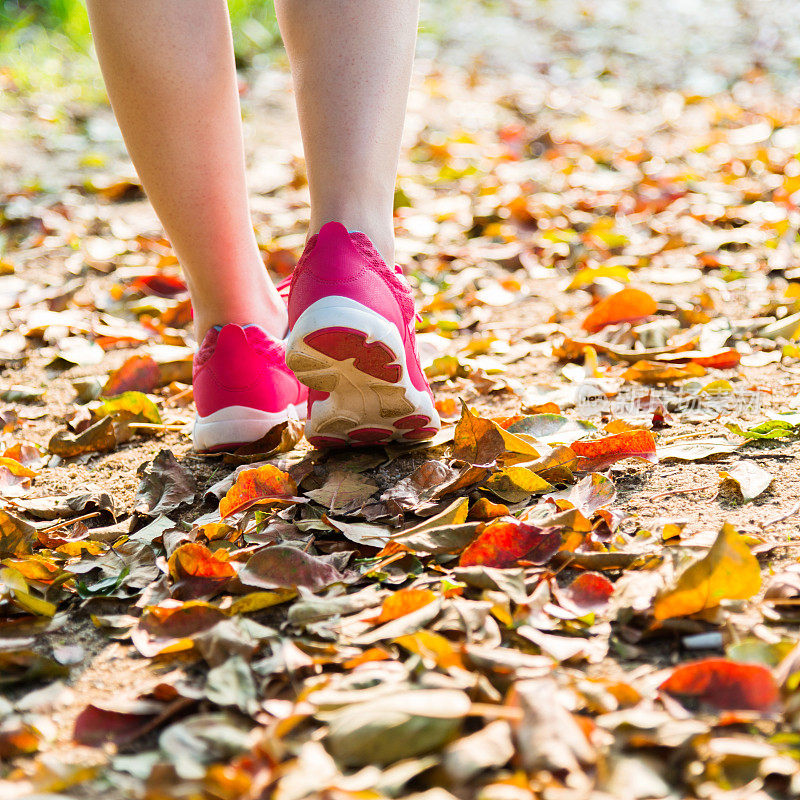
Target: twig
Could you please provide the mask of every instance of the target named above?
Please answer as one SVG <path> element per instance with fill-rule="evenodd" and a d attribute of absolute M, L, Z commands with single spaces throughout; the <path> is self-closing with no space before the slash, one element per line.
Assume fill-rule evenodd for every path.
<path fill-rule="evenodd" d="M 37 533 L 44 534 L 48 534 L 61 528 L 66 527 L 74 523 L 94 518 L 100 515 L 99 511 L 60 522 L 55 525 L 42 529 Z"/>
<path fill-rule="evenodd" d="M 185 389 L 173 395 L 166 397 L 160 399 L 159 403 L 166 406 L 170 406 L 179 400 L 187 396 L 192 393 L 194 387 L 190 386 Z"/>
<path fill-rule="evenodd" d="M 521 708 L 494 704 L 482 703 L 472 703 L 468 713 L 471 716 L 480 716 L 485 718 L 498 719 L 502 719 L 515 722 L 520 722 L 523 718 L 524 714 Z"/>
<path fill-rule="evenodd" d="M 401 551 L 389 556 L 371 567 L 364 575 L 367 576 L 385 567 L 409 554 L 407 551 Z"/>
<path fill-rule="evenodd" d="M 145 423 L 128 423 L 128 427 L 131 429 L 170 430 L 180 430 L 184 429 L 186 425 L 185 423 L 177 424 L 167 424 Z"/>
<path fill-rule="evenodd" d="M 681 488 L 670 490 L 650 496 L 649 500 L 652 501 L 671 495 L 684 493 L 698 491 L 710 488 L 715 488 L 717 484 L 714 483 L 698 486 Z"/>
<path fill-rule="evenodd" d="M 4 503 L 6 503 L 16 508 L 22 509 L 26 508 L 21 504 L 8 497 L 2 497 L 0 499 Z"/>
<path fill-rule="evenodd" d="M 768 520 L 759 524 L 762 529 L 768 526 L 782 522 L 800 512 L 800 502 L 798 502 L 786 513 L 780 516 Z"/>

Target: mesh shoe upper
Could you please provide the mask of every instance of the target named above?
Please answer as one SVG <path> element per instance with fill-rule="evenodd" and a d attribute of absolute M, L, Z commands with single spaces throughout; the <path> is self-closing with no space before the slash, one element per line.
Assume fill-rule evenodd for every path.
<path fill-rule="evenodd" d="M 231 324 L 209 330 L 193 360 L 193 382 L 195 403 L 199 415 L 206 416 L 223 408 L 235 405 L 249 407 L 270 412 L 283 411 L 287 406 L 303 403 L 307 396 L 307 389 L 300 384 L 286 365 L 284 344 L 254 325 L 243 326 Z"/>

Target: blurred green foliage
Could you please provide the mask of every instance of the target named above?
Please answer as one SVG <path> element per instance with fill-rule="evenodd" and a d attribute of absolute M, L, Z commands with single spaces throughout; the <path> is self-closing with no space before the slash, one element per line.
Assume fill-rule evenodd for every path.
<path fill-rule="evenodd" d="M 72 48 L 78 52 L 88 52 L 91 38 L 84 0 L 0 0 L 0 52 L 7 52 L 11 48 L 41 40 L 53 39 L 62 51 Z M 234 31 L 234 41 L 237 58 L 241 63 L 248 63 L 259 54 L 270 51 L 280 39 L 273 4 L 264 0 L 228 0 Z"/>

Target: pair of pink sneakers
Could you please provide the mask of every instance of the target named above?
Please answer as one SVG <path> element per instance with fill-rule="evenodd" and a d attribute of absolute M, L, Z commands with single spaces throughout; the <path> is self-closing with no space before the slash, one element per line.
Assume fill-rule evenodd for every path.
<path fill-rule="evenodd" d="M 196 451 L 217 451 L 258 440 L 273 427 L 289 418 L 306 419 L 306 438 L 317 447 L 378 444 L 396 440 L 410 442 L 431 438 L 441 426 L 416 348 L 413 295 L 399 268 L 389 269 L 364 233 L 350 232 L 339 222 L 328 222 L 308 243 L 288 286 L 289 335 L 285 342 L 271 337 L 257 326 L 229 324 L 209 331 L 194 359 L 193 382 L 197 413 L 193 437 Z"/>

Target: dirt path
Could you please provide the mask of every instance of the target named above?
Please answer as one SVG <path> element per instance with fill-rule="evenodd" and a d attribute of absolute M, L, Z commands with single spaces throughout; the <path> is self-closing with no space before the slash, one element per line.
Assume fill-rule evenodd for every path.
<path fill-rule="evenodd" d="M 38 473 L 31 480 L 1 466 L 3 506 L 13 521 L 1 524 L 0 673 L 8 706 L 0 705 L 0 795 L 11 800 L 42 791 L 80 798 L 244 797 L 401 796 L 442 786 L 457 797 L 713 797 L 786 797 L 799 791 L 794 687 L 800 505 L 795 418 L 784 418 L 784 439 L 748 440 L 734 432 L 797 408 L 800 364 L 795 325 L 779 324 L 798 312 L 797 173 L 800 115 L 756 76 L 745 99 L 556 86 L 539 79 L 512 83 L 480 72 L 421 68 L 412 93 L 398 196 L 398 251 L 419 293 L 421 346 L 449 432 L 430 448 L 322 456 L 301 441 L 259 457 L 296 482 L 294 500 L 226 529 L 218 525 L 218 498 L 204 493 L 245 459 L 205 459 L 190 452 L 189 333 L 177 266 L 135 182 L 107 110 L 75 109 L 54 121 L 41 106 L 21 96 L 1 111 L 7 135 L 0 157 L 0 267 L 3 451 Z M 302 246 L 308 215 L 298 137 L 285 73 L 267 70 L 244 91 L 254 221 L 268 267 L 285 275 Z M 159 379 L 113 384 L 145 391 L 161 422 L 125 408 L 113 416 L 117 446 L 60 459 L 52 435 L 96 422 L 98 402 L 78 403 L 135 356 L 155 359 Z M 299 599 L 253 559 L 282 548 L 313 560 Z M 193 481 L 192 501 L 165 500 L 166 528 L 150 529 L 155 489 L 140 489 L 142 464 L 170 489 Z M 701 560 L 709 575 L 692 578 L 693 599 L 661 614 L 685 564 Z M 690 681 L 657 690 L 675 665 L 712 657 Z M 432 543 L 418 531 L 401 549 L 392 535 L 432 519 Z M 220 564 L 236 566 L 227 583 L 203 583 Z M 679 448 L 700 440 L 723 452 L 703 457 Z M 99 515 L 48 533 L 46 527 L 98 509 Z M 547 460 L 561 443 L 573 449 L 569 461 Z M 25 594 L 55 604 L 54 615 L 25 601 Z M 599 308 L 607 314 L 598 329 L 581 327 Z M 90 497 L 66 511 L 62 500 L 78 491 Z M 510 526 L 511 555 L 502 549 L 500 525 Z M 453 437 L 462 399 L 479 421 L 463 416 Z M 722 482 L 720 471 L 743 475 L 739 486 Z M 516 466 L 505 484 L 486 482 Z M 151 463 L 166 449 L 178 462 Z M 479 560 L 470 542 L 486 536 Z M 622 294 L 629 285 L 652 302 Z M 241 581 L 248 568 L 261 582 Z"/>

